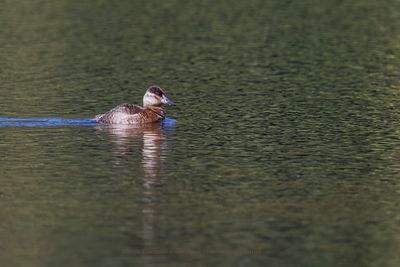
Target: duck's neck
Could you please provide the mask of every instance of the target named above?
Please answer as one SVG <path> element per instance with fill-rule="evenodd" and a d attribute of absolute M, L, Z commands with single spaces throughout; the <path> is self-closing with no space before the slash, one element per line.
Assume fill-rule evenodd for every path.
<path fill-rule="evenodd" d="M 145 107 L 145 109 L 150 110 L 155 113 L 161 118 L 165 118 L 165 112 L 161 106 L 147 106 L 149 107 Z"/>

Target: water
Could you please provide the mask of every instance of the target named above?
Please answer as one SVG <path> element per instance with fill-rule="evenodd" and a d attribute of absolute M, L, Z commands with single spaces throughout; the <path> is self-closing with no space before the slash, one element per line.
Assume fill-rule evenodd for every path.
<path fill-rule="evenodd" d="M 399 266 L 400 202 L 400 137 L 399 108 L 400 6 L 397 0 L 315 1 L 210 1 L 46 1 L 5 1 L 0 10 L 0 118 L 60 118 L 65 120 L 90 119 L 120 103 L 128 101 L 139 103 L 146 88 L 154 83 L 164 87 L 178 106 L 166 109 L 168 117 L 176 119 L 176 123 L 149 125 L 143 128 L 93 125 L 42 125 L 38 128 L 15 124 L 0 128 L 0 219 L 0 266 L 11 266 L 232 266 Z"/>

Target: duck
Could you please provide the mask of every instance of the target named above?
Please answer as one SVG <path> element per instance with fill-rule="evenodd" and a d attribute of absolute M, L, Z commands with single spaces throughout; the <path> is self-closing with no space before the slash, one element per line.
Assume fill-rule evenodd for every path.
<path fill-rule="evenodd" d="M 143 107 L 134 104 L 128 103 L 124 103 L 117 106 L 105 113 L 101 114 L 95 116 L 95 120 L 100 123 L 113 124 L 141 124 L 159 122 L 165 119 L 166 115 L 164 110 L 160 105 L 174 105 L 173 101 L 169 99 L 164 90 L 160 86 L 154 85 L 148 88 L 145 93 L 143 97 Z"/>

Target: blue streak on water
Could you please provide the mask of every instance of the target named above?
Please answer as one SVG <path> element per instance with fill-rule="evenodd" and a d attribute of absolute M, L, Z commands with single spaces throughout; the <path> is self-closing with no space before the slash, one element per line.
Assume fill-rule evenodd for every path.
<path fill-rule="evenodd" d="M 171 118 L 165 118 L 162 122 L 163 126 L 173 126 L 175 125 L 177 121 L 175 119 Z"/>
<path fill-rule="evenodd" d="M 55 118 L 4 118 L 0 117 L 0 127 L 39 127 L 62 126 L 88 126 L 101 125 L 93 119 L 77 119 Z M 166 127 L 174 126 L 177 120 L 170 118 L 166 118 L 162 121 L 163 126 L 168 126 Z"/>

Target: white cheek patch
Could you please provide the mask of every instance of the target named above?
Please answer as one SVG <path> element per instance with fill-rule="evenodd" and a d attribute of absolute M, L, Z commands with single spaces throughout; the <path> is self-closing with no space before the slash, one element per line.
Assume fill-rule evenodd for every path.
<path fill-rule="evenodd" d="M 148 92 L 146 93 L 146 97 L 156 97 L 156 95 L 152 93 Z"/>
<path fill-rule="evenodd" d="M 159 96 L 153 93 L 149 92 L 148 92 L 144 94 L 143 102 L 147 104 L 143 104 L 146 105 L 159 105 L 161 100 Z"/>

